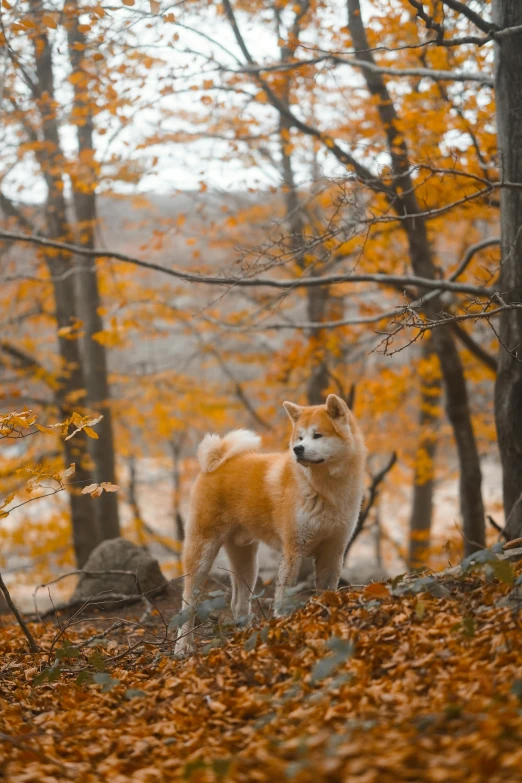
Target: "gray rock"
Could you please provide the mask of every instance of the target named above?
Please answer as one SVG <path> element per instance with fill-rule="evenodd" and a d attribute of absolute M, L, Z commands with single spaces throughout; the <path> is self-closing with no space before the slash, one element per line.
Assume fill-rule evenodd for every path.
<path fill-rule="evenodd" d="M 142 548 L 123 538 L 115 538 L 103 542 L 92 551 L 83 569 L 87 573 L 82 574 L 71 600 L 76 601 L 86 600 L 96 595 L 102 600 L 104 596 L 109 594 L 121 596 L 138 596 L 143 594 L 154 595 L 164 588 L 167 582 L 159 567 L 158 561 Z M 114 573 L 114 571 L 125 571 L 130 573 L 124 574 Z M 99 574 L 91 572 L 105 572 Z"/>

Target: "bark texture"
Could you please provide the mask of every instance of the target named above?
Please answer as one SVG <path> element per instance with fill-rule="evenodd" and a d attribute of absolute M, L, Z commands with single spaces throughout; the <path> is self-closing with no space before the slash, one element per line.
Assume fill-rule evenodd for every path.
<path fill-rule="evenodd" d="M 500 345 L 495 393 L 495 412 L 498 442 L 503 471 L 503 492 L 505 516 L 510 519 L 505 531 L 510 538 L 522 536 L 522 504 L 515 506 L 522 490 L 522 309 L 501 313 L 499 328 Z M 502 38 L 495 46 L 496 70 L 495 74 L 498 148 L 502 180 L 517 183 L 522 182 L 522 33 Z M 499 286 L 506 301 L 522 302 L 522 190 L 503 188 L 501 192 L 501 216 L 502 262 Z M 501 28 L 522 25 L 522 3 L 518 0 L 493 0 L 493 20 Z"/>
<path fill-rule="evenodd" d="M 421 383 L 419 413 L 419 439 L 417 448 L 412 505 L 409 530 L 409 544 L 408 567 L 413 570 L 419 570 L 426 566 L 429 554 L 433 509 L 434 473 L 434 463 L 437 446 L 440 418 L 439 409 L 441 393 L 440 378 L 432 374 L 424 375 L 421 371 Z M 423 345 L 423 359 L 430 360 L 433 356 L 433 344 L 429 341 Z"/>
<path fill-rule="evenodd" d="M 33 46 L 37 78 L 33 86 L 33 95 L 40 119 L 40 137 L 32 125 L 26 129 L 33 142 L 45 141 L 47 149 L 37 146 L 35 153 L 47 186 L 47 196 L 45 204 L 46 233 L 49 238 L 66 241 L 71 239 L 67 216 L 62 175 L 64 159 L 60 140 L 56 110 L 52 50 L 47 34 L 43 33 L 33 39 Z M 53 283 L 55 310 L 58 332 L 58 344 L 61 366 L 57 380 L 56 400 L 62 417 L 66 418 L 83 403 L 85 387 L 78 341 L 69 337 L 67 330 L 74 326 L 77 316 L 75 305 L 73 278 L 68 274 L 72 262 L 69 254 L 58 252 L 47 252 L 45 258 Z M 83 566 L 93 548 L 99 543 L 100 535 L 92 501 L 88 495 L 82 495 L 80 490 L 70 489 L 70 501 L 73 541 L 76 557 L 79 567 Z M 76 465 L 75 481 L 80 486 L 92 482 L 85 434 L 80 433 L 74 438 L 64 442 L 64 457 L 66 466 L 74 461 Z M 37 0 L 31 0 L 31 11 L 37 15 L 40 7 Z"/>
<path fill-rule="evenodd" d="M 94 465 L 93 470 L 95 481 L 116 483 L 115 455 L 106 352 L 105 346 L 96 340 L 95 335 L 103 330 L 97 274 L 96 262 L 93 258 L 81 257 L 76 262 L 77 269 L 75 290 L 78 316 L 83 323 L 83 362 L 88 405 L 91 410 L 104 416 L 97 427 L 98 438 L 89 444 Z M 72 10 L 68 20 L 68 52 L 73 72 L 85 77 L 74 82 L 73 118 L 77 128 L 79 172 L 72 179 L 74 206 L 78 229 L 77 243 L 92 250 L 95 246 L 96 206 L 96 167 L 93 137 L 94 127 L 84 57 L 86 38 L 79 28 L 80 23 L 78 10 L 71 5 Z M 95 505 L 101 540 L 116 538 L 120 533 L 117 493 L 103 492 Z"/>
<path fill-rule="evenodd" d="M 485 538 L 484 512 L 481 489 L 481 472 L 479 456 L 473 430 L 465 376 L 457 347 L 450 331 L 445 328 L 434 329 L 433 344 L 441 365 L 445 391 L 446 411 L 452 426 L 458 452 L 460 475 L 460 502 L 466 555 L 484 546 Z M 437 271 L 425 221 L 420 215 L 421 211 L 415 193 L 415 184 L 410 175 L 409 152 L 404 138 L 398 129 L 401 125 L 392 99 L 382 75 L 368 70 L 363 73 L 370 93 L 377 101 L 376 106 L 386 137 L 391 159 L 391 169 L 394 179 L 390 192 L 385 193 L 395 212 L 403 218 L 401 224 L 406 235 L 410 259 L 414 273 L 425 278 L 436 279 Z M 358 58 L 374 64 L 362 19 L 359 0 L 348 0 L 349 28 Z M 443 309 L 439 298 L 434 298 L 430 302 L 425 314 L 432 317 Z"/>

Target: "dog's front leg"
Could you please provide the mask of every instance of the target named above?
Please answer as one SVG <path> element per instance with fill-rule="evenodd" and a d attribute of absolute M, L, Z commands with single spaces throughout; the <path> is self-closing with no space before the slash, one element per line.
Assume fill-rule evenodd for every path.
<path fill-rule="evenodd" d="M 274 602 L 274 616 L 279 617 L 284 615 L 285 595 L 285 591 L 289 588 L 294 587 L 297 583 L 299 572 L 303 559 L 303 552 L 296 546 L 285 548 L 279 566 L 276 581 L 275 597 Z M 289 606 L 288 600 L 286 605 Z"/>

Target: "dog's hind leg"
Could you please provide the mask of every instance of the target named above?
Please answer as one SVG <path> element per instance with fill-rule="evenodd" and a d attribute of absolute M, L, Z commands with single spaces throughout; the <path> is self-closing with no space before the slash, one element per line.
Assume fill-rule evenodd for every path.
<path fill-rule="evenodd" d="M 194 648 L 193 634 L 195 610 L 203 587 L 209 572 L 221 546 L 221 541 L 206 539 L 199 535 L 194 535 L 189 532 L 185 541 L 183 553 L 184 587 L 182 605 L 182 611 L 189 610 L 190 614 L 187 620 L 178 631 L 177 653 L 187 652 Z"/>
<path fill-rule="evenodd" d="M 225 547 L 230 563 L 232 590 L 232 596 L 231 607 L 233 615 L 236 620 L 242 617 L 248 617 L 251 613 L 251 600 L 257 579 L 258 565 L 257 557 L 258 543 L 254 542 L 246 545 L 239 545 L 230 540 L 225 543 Z"/>

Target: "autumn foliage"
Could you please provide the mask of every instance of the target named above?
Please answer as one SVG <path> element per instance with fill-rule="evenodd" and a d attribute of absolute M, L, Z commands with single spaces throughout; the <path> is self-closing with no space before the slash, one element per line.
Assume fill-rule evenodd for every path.
<path fill-rule="evenodd" d="M 522 536 L 522 318 L 522 138 L 520 134 L 522 9 L 511 0 L 204 0 L 101 0 L 2 0 L 0 122 L 0 598 L 5 597 L 0 629 L 0 777 L 18 783 L 62 781 L 267 781 L 391 783 L 395 781 L 521 781 L 520 559 L 500 544 Z M 180 662 L 175 656 L 173 637 L 186 619 L 177 592 L 182 544 L 198 444 L 205 433 L 247 427 L 261 434 L 266 450 L 286 449 L 289 435 L 281 402 L 320 405 L 330 392 L 345 399 L 360 423 L 370 453 L 360 530 L 345 559 L 342 590 L 312 596 L 286 619 L 270 620 L 271 556 L 255 590 L 259 613 L 251 629 L 228 624 L 224 583 L 201 599 L 198 653 Z M 167 580 L 166 594 L 87 615 L 69 602 L 71 590 L 97 545 L 121 536 L 151 550 Z M 34 595 L 47 596 L 47 616 Z"/>
<path fill-rule="evenodd" d="M 21 652 L 22 640 L 17 630 L 3 628 L 1 638 L 3 688 L 0 714 L 2 767 L 9 781 L 69 779 L 84 783 L 107 778 L 118 781 L 303 781 L 453 781 L 521 781 L 522 689 L 519 649 L 520 630 L 513 583 L 522 581 L 521 570 L 489 551 L 486 565 L 451 570 L 445 577 L 405 580 L 320 595 L 289 618 L 261 622 L 252 629 L 230 635 L 221 620 L 207 621 L 206 637 L 198 654 L 182 662 L 172 657 L 173 642 L 165 642 L 159 614 L 143 628 L 129 620 L 124 637 L 108 636 L 86 623 L 61 630 L 41 625 L 37 636 L 48 651 L 35 657 Z"/>

